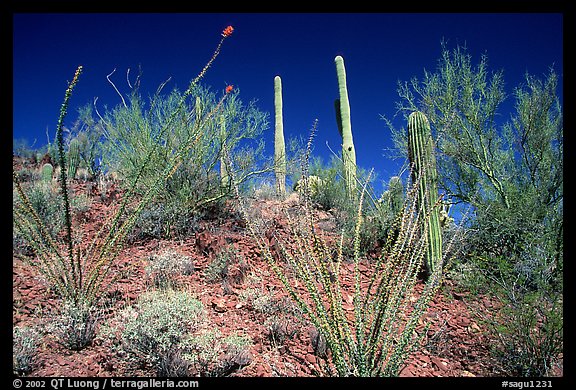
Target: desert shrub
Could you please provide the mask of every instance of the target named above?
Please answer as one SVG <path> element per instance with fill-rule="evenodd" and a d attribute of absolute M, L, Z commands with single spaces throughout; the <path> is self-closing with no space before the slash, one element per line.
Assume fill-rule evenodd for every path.
<path fill-rule="evenodd" d="M 126 179 L 138 175 L 139 179 L 135 190 L 139 193 L 144 193 L 153 179 L 166 167 L 174 150 L 181 150 L 180 163 L 173 171 L 156 197 L 148 206 L 158 218 L 158 222 L 149 232 L 166 239 L 168 233 L 183 236 L 190 233 L 189 222 L 212 205 L 229 198 L 232 190 L 224 172 L 233 170 L 239 186 L 270 168 L 261 166 L 263 146 L 261 135 L 268 125 L 267 114 L 258 110 L 254 102 L 244 104 L 239 97 L 239 90 L 228 91 L 225 100 L 220 99 L 206 87 L 198 85 L 185 92 L 190 95 L 190 102 L 186 101 L 176 119 L 171 115 L 182 103 L 186 94 L 176 89 L 167 94 L 161 93 L 161 87 L 148 103 L 135 88 L 124 103 L 105 113 L 99 123 L 105 128 L 104 156 L 110 169 L 119 173 L 121 187 L 128 185 Z M 143 171 L 139 168 L 144 157 L 149 158 L 151 162 Z M 170 130 L 160 134 L 158 130 L 169 126 Z M 157 148 L 158 143 L 164 147 Z"/>
<path fill-rule="evenodd" d="M 40 335 L 33 327 L 27 327 L 15 326 L 13 329 L 13 372 L 18 375 L 24 375 L 30 373 L 34 366 L 34 356 L 36 355 L 38 346 L 40 341 Z"/>
<path fill-rule="evenodd" d="M 233 245 L 231 245 L 218 252 L 212 261 L 208 265 L 204 271 L 205 278 L 211 282 L 221 282 L 226 292 L 231 286 L 242 283 L 248 271 L 248 265 L 243 255 L 235 249 Z"/>
<path fill-rule="evenodd" d="M 223 336 L 218 329 L 210 329 L 202 332 L 187 339 L 184 348 L 185 351 L 183 355 L 190 364 L 190 375 L 210 377 L 224 376 L 234 369 L 249 364 L 251 359 L 248 353 L 248 349 L 252 342 L 248 337 L 233 334 L 228 336 Z"/>
<path fill-rule="evenodd" d="M 142 295 L 135 307 L 128 308 L 118 315 L 114 322 L 105 332 L 115 340 L 118 349 L 127 355 L 130 361 L 138 366 L 153 366 L 158 376 L 218 376 L 225 375 L 233 368 L 249 362 L 244 354 L 251 341 L 247 338 L 235 335 L 225 337 L 207 321 L 202 303 L 185 291 L 163 290 L 154 290 Z"/>
<path fill-rule="evenodd" d="M 189 334 L 196 331 L 205 319 L 202 303 L 186 292 L 167 290 L 163 291 L 153 291 L 143 294 L 138 301 L 136 306 L 125 309 L 119 316 L 120 348 L 129 355 L 130 360 L 141 366 L 149 364 L 156 369 L 158 375 L 170 373 L 182 373 L 181 349 L 183 341 L 187 338 Z"/>
<path fill-rule="evenodd" d="M 553 369 L 563 351 L 563 313 L 562 300 L 557 296 L 551 296 L 544 294 L 540 291 L 523 295 L 516 301 L 505 300 L 503 308 L 499 313 L 499 321 L 489 321 L 489 328 L 497 341 L 493 347 L 492 351 L 502 365 L 507 375 L 513 376 L 542 377 L 550 376 L 554 373 Z"/>
<path fill-rule="evenodd" d="M 299 332 L 303 325 L 302 312 L 292 301 L 286 298 L 278 299 L 273 298 L 268 300 L 260 300 L 255 307 L 267 317 L 264 323 L 268 333 L 268 337 L 274 346 L 283 345 L 287 339 L 291 339 Z"/>
<path fill-rule="evenodd" d="M 176 286 L 175 276 L 189 274 L 193 271 L 193 265 L 190 257 L 182 254 L 174 250 L 170 249 L 157 254 L 151 255 L 148 259 L 148 264 L 145 269 L 147 276 L 151 278 L 153 285 L 157 288 L 164 289 Z"/>
<path fill-rule="evenodd" d="M 94 306 L 87 306 L 79 305 L 73 302 L 65 301 L 60 305 L 58 314 L 53 317 L 48 325 L 49 331 L 56 336 L 56 338 L 61 345 L 68 349 L 76 351 L 80 350 L 90 345 L 96 337 L 98 324 L 103 315 L 102 311 Z"/>

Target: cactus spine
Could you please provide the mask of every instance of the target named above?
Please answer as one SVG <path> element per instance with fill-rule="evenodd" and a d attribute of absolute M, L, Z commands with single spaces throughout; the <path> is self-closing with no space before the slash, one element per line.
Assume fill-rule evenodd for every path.
<path fill-rule="evenodd" d="M 283 115 L 282 111 L 283 107 L 282 96 L 282 85 L 280 76 L 276 76 L 274 79 L 274 95 L 275 117 L 274 163 L 274 168 L 276 180 L 276 192 L 279 197 L 284 197 L 286 194 L 286 157 L 283 124 Z"/>
<path fill-rule="evenodd" d="M 427 275 L 429 275 L 437 270 L 437 267 L 441 267 L 442 261 L 442 240 L 440 219 L 437 201 L 438 200 L 437 177 L 436 162 L 433 141 L 429 122 L 426 116 L 420 112 L 413 112 L 408 119 L 408 146 L 409 158 L 412 165 L 412 178 L 413 182 L 418 182 L 418 207 L 420 212 L 430 216 L 423 219 L 423 223 L 427 224 L 426 228 L 422 230 L 427 232 L 428 246 L 425 265 Z"/>
<path fill-rule="evenodd" d="M 344 65 L 344 59 L 340 56 L 336 56 L 335 60 L 338 82 L 340 99 L 335 102 L 338 129 L 342 138 L 342 148 L 343 172 L 347 190 L 348 197 L 352 200 L 355 196 L 356 190 L 356 157 L 352 135 L 350 115 L 350 109 L 346 81 L 346 73 Z"/>
<path fill-rule="evenodd" d="M 48 163 L 46 163 L 42 166 L 41 173 L 42 182 L 46 184 L 46 185 L 50 185 L 52 181 L 53 175 L 53 168 L 52 164 Z"/>
<path fill-rule="evenodd" d="M 70 141 L 68 153 L 68 175 L 71 180 L 75 178 L 80 161 L 80 142 L 75 138 Z"/>

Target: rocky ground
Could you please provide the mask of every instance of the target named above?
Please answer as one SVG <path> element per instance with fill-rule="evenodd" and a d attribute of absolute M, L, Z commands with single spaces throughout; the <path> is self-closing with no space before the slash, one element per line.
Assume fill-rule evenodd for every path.
<path fill-rule="evenodd" d="M 106 308 L 99 323 L 104 323 L 123 308 L 136 302 L 142 293 L 153 288 L 152 276 L 146 272 L 147 259 L 152 255 L 171 250 L 189 257 L 189 270 L 175 278 L 178 289 L 187 290 L 203 303 L 209 322 L 223 334 L 240 333 L 251 338 L 251 347 L 226 375 L 242 377 L 283 377 L 287 376 L 308 377 L 326 375 L 321 366 L 325 362 L 314 341 L 314 328 L 303 318 L 290 317 L 288 309 L 283 317 L 276 317 L 275 332 L 271 331 L 270 319 L 273 310 L 267 311 L 257 308 L 254 302 L 258 295 L 267 292 L 277 308 L 290 308 L 290 301 L 264 259 L 259 255 L 257 246 L 246 233 L 243 224 L 231 214 L 230 218 L 201 222 L 196 233 L 184 240 L 164 240 L 152 239 L 131 243 L 122 250 L 114 265 L 119 279 L 108 288 L 101 303 Z M 490 354 L 491 341 L 482 324 L 472 313 L 482 307 L 488 315 L 499 303 L 490 297 L 472 295 L 456 288 L 452 280 L 446 280 L 420 323 L 431 322 L 420 346 L 407 360 L 400 373 L 401 377 L 487 377 L 503 375 Z M 72 351 L 60 345 L 52 333 L 46 330 L 33 361 L 33 369 L 28 375 L 34 377 L 100 377 L 155 376 L 153 367 L 135 367 L 113 348 L 109 339 L 99 334 L 91 345 L 79 351 Z M 13 326 L 33 325 L 44 330 L 50 318 L 59 306 L 59 302 L 33 268 L 26 264 L 15 254 L 13 258 Z M 82 215 L 81 224 L 89 236 L 114 206 L 111 198 L 119 196 L 110 190 L 108 199 L 94 197 L 92 207 Z M 232 246 L 244 261 L 230 265 L 226 279 L 208 280 L 205 272 L 222 248 Z M 265 218 L 274 216 L 279 227 L 286 223 L 274 211 L 283 207 L 299 207 L 293 197 L 284 203 L 274 200 L 257 200 L 250 204 Z M 319 217 L 326 227 L 333 223 L 330 213 L 322 213 Z M 76 186 L 75 190 L 84 192 L 84 186 Z"/>

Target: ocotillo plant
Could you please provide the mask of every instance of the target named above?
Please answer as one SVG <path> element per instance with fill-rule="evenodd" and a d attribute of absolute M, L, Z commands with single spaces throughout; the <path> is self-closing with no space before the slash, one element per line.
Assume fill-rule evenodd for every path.
<path fill-rule="evenodd" d="M 42 180 L 43 183 L 48 185 L 52 182 L 53 172 L 53 168 L 52 164 L 48 163 L 47 163 L 42 166 L 41 174 Z"/>
<path fill-rule="evenodd" d="M 437 183 L 437 178 L 436 161 L 434 151 L 434 146 L 429 122 L 426 116 L 422 113 L 417 111 L 410 114 L 408 121 L 408 153 L 412 168 L 412 180 L 414 183 L 418 182 L 418 207 L 422 212 L 431 216 L 423 221 L 429 226 L 421 228 L 427 234 L 428 246 L 426 259 L 425 263 L 426 267 L 426 273 L 429 275 L 435 271 L 437 267 L 441 267 L 442 257 L 442 234 L 440 222 Z"/>
<path fill-rule="evenodd" d="M 338 129 L 342 138 L 342 154 L 344 177 L 346 183 L 348 196 L 351 200 L 355 197 L 356 189 L 356 157 L 352 135 L 350 115 L 350 109 L 346 81 L 346 73 L 344 65 L 344 59 L 340 56 L 336 56 L 335 60 L 338 82 L 340 98 L 335 102 Z"/>
<path fill-rule="evenodd" d="M 70 180 L 75 178 L 80 161 L 80 145 L 79 141 L 74 137 L 70 142 L 69 146 L 68 155 L 68 173 Z"/>
<path fill-rule="evenodd" d="M 187 138 L 168 157 L 167 164 L 156 175 L 144 193 L 137 197 L 137 186 L 154 155 L 162 145 L 158 142 L 154 142 L 153 147 L 149 149 L 133 175 L 127 179 L 127 187 L 113 215 L 105 221 L 103 225 L 89 242 L 75 240 L 72 231 L 73 227 L 67 179 L 67 164 L 62 133 L 70 97 L 83 68 L 79 67 L 68 87 L 61 108 L 56 130 L 56 144 L 58 148 L 58 162 L 61 168 L 59 184 L 64 208 L 65 232 L 56 238 L 52 238 L 48 231 L 45 223 L 35 210 L 20 184 L 17 173 L 13 170 L 13 183 L 20 201 L 14 208 L 14 229 L 23 236 L 32 247 L 37 256 L 25 259 L 33 266 L 50 282 L 63 301 L 67 301 L 78 307 L 89 308 L 93 307 L 109 285 L 118 279 L 120 274 L 111 275 L 114 271 L 113 263 L 122 249 L 128 234 L 136 224 L 146 205 L 150 203 L 177 170 L 199 139 L 205 128 L 213 123 L 231 89 L 227 88 L 226 93 L 218 102 L 214 108 L 199 121 Z M 229 26 L 221 33 L 222 37 L 211 58 L 181 96 L 154 139 L 158 140 L 168 132 L 187 110 L 187 100 L 192 94 L 220 52 L 224 40 L 232 34 L 233 28 Z M 134 266 L 138 262 L 131 262 L 128 266 Z"/>
<path fill-rule="evenodd" d="M 280 76 L 276 76 L 274 79 L 274 94 L 275 116 L 274 167 L 276 182 L 276 192 L 278 196 L 283 197 L 286 195 L 286 157 L 284 136 L 283 127 L 283 115 L 282 110 L 283 106 L 282 95 L 282 85 Z"/>

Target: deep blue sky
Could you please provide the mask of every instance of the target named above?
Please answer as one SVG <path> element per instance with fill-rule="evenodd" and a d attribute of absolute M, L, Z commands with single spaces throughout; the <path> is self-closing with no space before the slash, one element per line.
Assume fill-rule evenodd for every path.
<path fill-rule="evenodd" d="M 71 100 L 68 125 L 75 119 L 77 108 L 91 102 L 97 96 L 99 109 L 120 103 L 120 99 L 105 78 L 116 67 L 113 79 L 122 91 L 127 91 L 126 70 L 130 67 L 134 76 L 139 65 L 142 69 L 142 93 L 151 93 L 170 76 L 168 87 L 185 88 L 209 59 L 220 38 L 220 32 L 228 25 L 235 26 L 234 34 L 226 41 L 218 58 L 203 82 L 215 90 L 224 89 L 228 83 L 239 87 L 242 101 L 257 99 L 260 110 L 271 113 L 267 141 L 273 133 L 273 77 L 280 74 L 283 84 L 284 126 L 286 138 L 301 134 L 306 137 L 314 119 L 319 121 L 314 153 L 329 156 L 326 141 L 336 152 L 340 148 L 333 103 L 339 94 L 333 57 L 342 54 L 345 62 L 353 132 L 358 165 L 367 169 L 374 167 L 383 181 L 395 174 L 401 162 L 393 162 L 384 156 L 384 149 L 391 146 L 390 131 L 379 116 L 394 117 L 398 80 L 406 81 L 415 76 L 422 80 L 424 69 L 434 71 L 440 56 L 442 39 L 447 40 L 449 48 L 465 44 L 475 64 L 487 53 L 490 71 L 503 70 L 508 94 L 523 80 L 526 72 L 542 78 L 552 65 L 563 83 L 563 15 L 558 13 L 383 14 L 137 14 L 22 14 L 13 14 L 13 138 L 37 139 L 36 147 L 46 143 L 46 128 L 53 139 L 60 106 L 67 84 L 78 65 L 84 65 L 84 72 Z M 267 153 L 273 153 L 272 144 L 268 142 Z M 403 125 L 399 117 L 395 122 L 398 128 Z"/>

